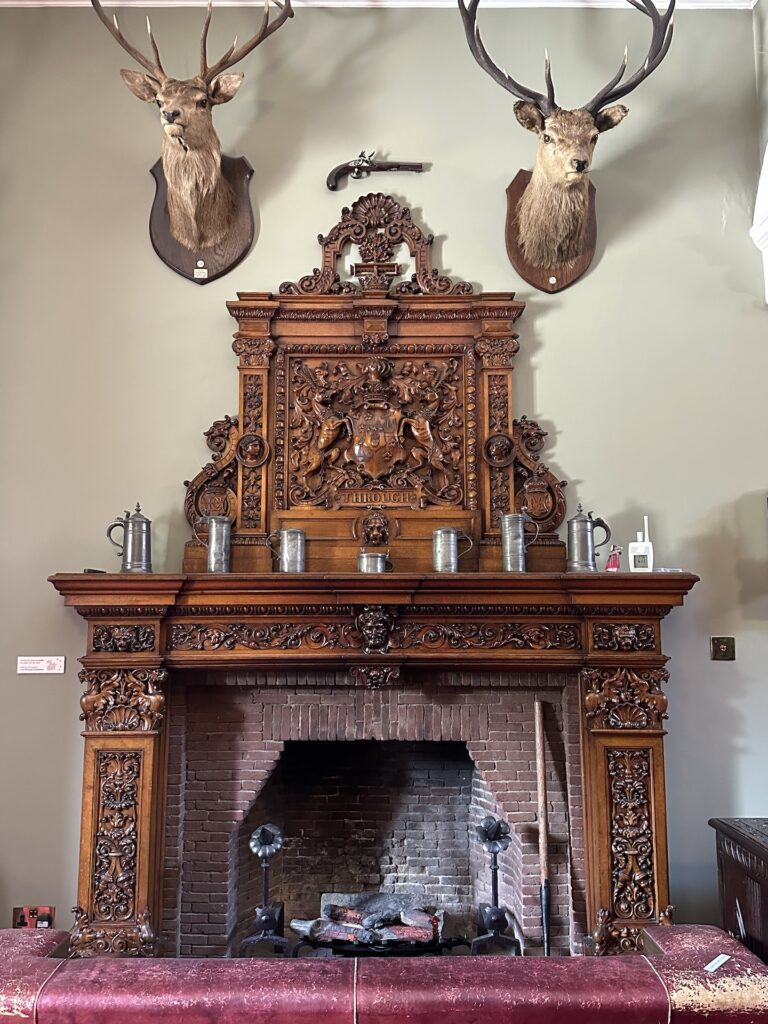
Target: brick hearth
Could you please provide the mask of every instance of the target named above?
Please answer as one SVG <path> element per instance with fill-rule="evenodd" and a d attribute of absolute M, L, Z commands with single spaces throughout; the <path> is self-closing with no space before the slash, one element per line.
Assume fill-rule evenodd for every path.
<path fill-rule="evenodd" d="M 577 949 L 586 928 L 582 793 L 576 675 L 567 673 L 431 672 L 414 670 L 398 690 L 365 690 L 351 686 L 346 672 L 184 672 L 170 682 L 169 767 L 164 865 L 163 934 L 170 955 L 221 956 L 247 925 L 261 891 L 261 869 L 246 847 L 251 830 L 270 819 L 286 830 L 286 848 L 273 862 L 273 896 L 286 901 L 286 916 L 316 916 L 322 890 L 420 891 L 446 911 L 447 931 L 467 930 L 478 904 L 489 897 L 488 859 L 473 832 L 485 812 L 501 814 L 513 825 L 514 843 L 501 859 L 500 896 L 516 915 L 527 947 L 540 944 L 533 700 L 546 700 L 554 949 Z"/>

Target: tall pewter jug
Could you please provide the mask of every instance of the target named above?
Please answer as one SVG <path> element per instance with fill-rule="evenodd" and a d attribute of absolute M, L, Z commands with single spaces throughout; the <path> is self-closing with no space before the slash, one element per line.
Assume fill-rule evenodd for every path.
<path fill-rule="evenodd" d="M 454 573 L 458 571 L 458 559 L 472 548 L 473 544 L 472 539 L 464 532 L 455 528 L 446 527 L 433 530 L 433 567 L 435 572 L 447 572 Z M 464 539 L 468 541 L 468 546 L 462 552 L 458 551 L 458 539 Z"/>
<path fill-rule="evenodd" d="M 207 547 L 207 572 L 212 573 L 228 573 L 230 566 L 230 552 L 232 520 L 225 516 L 204 516 L 196 523 L 193 532 L 197 540 Z M 207 527 L 207 539 L 198 533 L 198 527 Z"/>
<path fill-rule="evenodd" d="M 278 560 L 279 573 L 301 573 L 305 572 L 306 546 L 306 536 L 303 530 L 296 528 L 283 528 L 270 535 L 268 543 L 275 537 L 279 539 L 279 549 L 276 549 L 269 544 L 273 554 Z"/>
<path fill-rule="evenodd" d="M 539 525 L 527 514 L 527 510 L 524 506 L 520 513 L 510 513 L 500 516 L 500 525 L 502 548 L 502 566 L 504 572 L 526 572 L 525 557 L 527 547 L 537 539 L 539 532 Z M 526 539 L 525 526 L 526 521 L 532 523 L 536 531 Z"/>
<path fill-rule="evenodd" d="M 567 522 L 567 570 L 574 572 L 592 572 L 597 571 L 596 560 L 596 549 L 609 543 L 611 536 L 611 530 L 602 518 L 593 518 L 592 511 L 585 515 L 581 502 L 577 507 L 577 514 Z M 596 527 L 601 527 L 605 532 L 605 537 L 599 544 L 595 544 L 594 533 Z"/>
<path fill-rule="evenodd" d="M 118 517 L 109 524 L 106 535 L 111 543 L 119 549 L 118 553 L 121 557 L 121 572 L 146 573 L 152 573 L 151 558 L 151 521 L 141 513 L 140 505 L 137 501 L 134 514 L 126 510 L 123 517 Z M 119 527 L 123 529 L 122 542 L 118 542 L 112 538 L 112 532 Z"/>

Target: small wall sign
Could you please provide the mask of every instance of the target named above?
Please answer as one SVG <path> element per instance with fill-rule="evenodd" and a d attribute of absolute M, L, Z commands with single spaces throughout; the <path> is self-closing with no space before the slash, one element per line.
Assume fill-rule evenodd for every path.
<path fill-rule="evenodd" d="M 65 656 L 19 656 L 17 659 L 17 674 L 63 674 L 65 671 Z"/>

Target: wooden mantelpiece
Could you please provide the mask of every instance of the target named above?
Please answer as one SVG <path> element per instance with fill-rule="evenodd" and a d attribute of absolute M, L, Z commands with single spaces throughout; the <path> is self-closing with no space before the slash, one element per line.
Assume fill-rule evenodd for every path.
<path fill-rule="evenodd" d="M 172 575 L 54 575 L 50 582 L 88 622 L 88 650 L 82 662 L 85 769 L 78 900 L 81 910 L 74 944 L 84 956 L 107 952 L 150 953 L 159 916 L 160 853 L 165 782 L 164 753 L 165 685 L 169 670 L 321 667 L 347 669 L 349 686 L 396 687 L 418 669 L 441 668 L 570 671 L 580 690 L 584 821 L 587 840 L 587 902 L 590 927 L 598 927 L 602 952 L 634 947 L 642 924 L 659 919 L 668 903 L 663 744 L 667 699 L 661 688 L 667 679 L 660 629 L 661 619 L 684 599 L 697 577 L 687 574 L 390 574 L 375 577 L 356 574 Z"/>

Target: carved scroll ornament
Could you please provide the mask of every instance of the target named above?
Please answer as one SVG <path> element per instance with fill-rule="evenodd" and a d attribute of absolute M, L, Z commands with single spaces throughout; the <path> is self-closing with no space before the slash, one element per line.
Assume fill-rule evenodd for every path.
<path fill-rule="evenodd" d="M 79 674 L 80 681 L 86 684 L 86 691 L 80 699 L 82 711 L 79 718 L 85 721 L 88 732 L 101 732 L 124 731 L 147 732 L 157 728 L 163 716 L 165 698 L 160 688 L 168 675 L 165 669 L 146 669 L 108 668 L 104 669 L 84 669 Z"/>
<path fill-rule="evenodd" d="M 236 457 L 239 434 L 237 417 L 226 416 L 223 420 L 217 420 L 205 434 L 208 446 L 214 454 L 213 460 L 209 463 L 191 480 L 183 481 L 187 491 L 184 504 L 185 517 L 193 528 L 202 517 L 215 515 L 234 518 L 237 510 L 238 468 Z"/>
<path fill-rule="evenodd" d="M 426 235 L 412 220 L 410 210 L 391 197 L 380 193 L 361 196 L 351 207 L 342 208 L 342 218 L 326 236 L 319 235 L 318 240 L 322 248 L 322 266 L 296 282 L 284 282 L 280 287 L 280 295 L 296 295 L 355 294 L 365 289 L 386 290 L 392 279 L 400 273 L 399 265 L 392 262 L 396 249 L 405 243 L 415 264 L 415 271 L 410 280 L 396 285 L 393 292 L 398 295 L 438 294 L 443 295 L 463 295 L 472 293 L 472 286 L 464 281 L 454 282 L 431 265 L 430 250 L 434 240 L 433 235 Z M 363 262 L 354 267 L 362 284 L 342 282 L 336 268 L 337 261 L 347 244 L 357 245 Z"/>
<path fill-rule="evenodd" d="M 661 669 L 608 668 L 604 669 L 583 669 L 582 674 L 585 689 L 584 702 L 585 717 L 590 721 L 592 728 L 632 730 L 659 729 L 666 716 L 668 701 L 660 686 L 669 679 L 668 671 Z"/>

